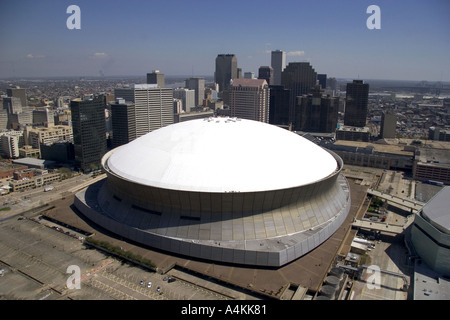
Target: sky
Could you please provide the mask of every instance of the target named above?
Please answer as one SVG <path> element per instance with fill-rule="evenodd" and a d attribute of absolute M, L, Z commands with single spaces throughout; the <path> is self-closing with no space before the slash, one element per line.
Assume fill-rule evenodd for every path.
<path fill-rule="evenodd" d="M 257 77 L 259 67 L 270 65 L 270 51 L 279 49 L 287 52 L 287 62 L 310 62 L 317 73 L 326 73 L 329 77 L 344 78 L 406 80 L 450 81 L 450 1 L 446 0 L 316 0 L 312 1 L 294 0 L 229 0 L 223 1 L 203 0 L 0 0 L 0 78 L 15 77 L 103 76 L 143 76 L 155 69 L 167 75 L 213 76 L 216 55 L 232 53 L 237 56 L 238 66 L 244 72 L 254 72 Z M 66 13 L 69 5 L 77 5 L 80 9 L 79 29 L 68 29 L 67 20 L 72 21 L 73 12 Z M 380 10 L 379 19 L 374 20 L 373 11 L 366 12 L 370 5 L 377 5 Z M 366 21 L 380 23 L 380 29 L 368 29 Z"/>

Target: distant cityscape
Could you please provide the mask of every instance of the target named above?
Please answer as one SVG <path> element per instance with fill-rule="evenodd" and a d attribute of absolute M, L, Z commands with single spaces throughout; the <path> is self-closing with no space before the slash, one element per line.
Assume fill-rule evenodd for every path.
<path fill-rule="evenodd" d="M 0 152 L 4 158 L 15 159 L 29 157 L 58 162 L 77 170 L 88 171 L 99 168 L 101 158 L 107 149 L 125 144 L 140 136 L 164 126 L 191 119 L 215 116 L 227 116 L 266 122 L 320 140 L 322 145 L 346 155 L 355 152 L 361 157 L 360 151 L 351 151 L 348 146 L 341 145 L 339 141 L 351 141 L 376 144 L 383 140 L 404 138 L 417 139 L 419 146 L 429 140 L 450 141 L 449 109 L 450 105 L 450 84 L 441 82 L 343 79 L 337 79 L 324 74 L 318 74 L 309 62 L 291 62 L 286 65 L 286 52 L 274 50 L 271 55 L 271 66 L 261 66 L 257 72 L 244 72 L 239 68 L 236 54 L 218 54 L 215 61 L 215 76 L 165 76 L 163 71 L 155 70 L 137 77 L 88 77 L 48 79 L 5 79 L 0 81 L 0 90 L 3 108 L 0 112 L 0 122 L 2 141 Z M 98 112 L 98 130 L 83 137 L 83 124 L 74 117 L 73 113 L 77 106 Z M 389 168 L 395 166 L 415 172 L 412 160 L 402 165 L 382 164 L 375 165 Z M 105 137 L 104 142 L 91 144 L 89 137 Z M 101 95 L 101 100 L 94 109 L 91 98 Z M 450 174 L 437 177 L 444 183 L 450 183 Z M 86 152 L 91 153 L 89 165 L 85 164 Z M 377 148 L 372 148 L 371 157 L 376 158 Z M 346 163 L 358 162 L 345 156 Z M 89 151 L 84 149 L 87 144 L 95 148 Z M 63 144 L 66 151 L 63 156 L 61 150 Z M 100 116 L 100 112 L 105 115 L 105 120 Z"/>
<path fill-rule="evenodd" d="M 416 212 L 416 203 L 425 204 L 439 194 L 436 201 L 446 201 L 442 193 L 450 183 L 450 83 L 446 82 L 376 80 L 359 78 L 343 79 L 318 73 L 310 62 L 286 62 L 286 52 L 274 49 L 271 53 L 271 64 L 254 71 L 241 70 L 237 55 L 226 53 L 215 56 L 215 75 L 166 75 L 163 70 L 148 70 L 145 74 L 133 76 L 37 78 L 6 79 L 0 80 L 0 153 L 0 192 L 4 197 L 39 188 L 50 192 L 54 184 L 78 175 L 103 175 L 102 159 L 108 152 L 164 127 L 191 120 L 218 117 L 259 121 L 294 133 L 339 156 L 345 164 L 343 174 L 363 186 L 366 181 L 371 193 L 368 202 L 376 197 L 387 201 L 387 195 L 412 202 L 394 212 L 399 215 L 387 225 L 385 212 L 377 207 L 373 215 L 355 218 L 361 225 L 362 233 L 372 240 L 376 231 L 363 223 L 385 223 L 385 228 Z M 431 244 L 426 248 L 418 245 L 415 257 L 420 256 L 439 274 L 449 275 L 448 218 L 436 228 L 446 235 L 441 239 L 428 229 L 428 218 L 421 218 L 412 234 L 413 242 L 423 238 Z M 346 267 L 353 276 L 367 265 L 354 263 L 345 255 Z M 401 173 L 403 181 L 408 180 L 409 190 L 396 180 L 396 173 Z M 427 248 L 434 252 L 442 250 L 442 255 L 425 255 Z M 303 295 L 319 296 L 319 289 Z M 383 190 L 383 195 L 375 194 L 374 186 Z M 372 246 L 366 245 L 365 249 L 353 252 L 368 252 Z M 409 225 L 399 226 L 400 235 Z M 10 204 L 5 201 L 2 208 L 9 208 Z M 390 182 L 383 181 L 390 175 L 393 171 Z M 361 207 L 368 205 L 363 198 Z M 367 173 L 371 178 L 360 178 Z M 429 213 L 436 207 L 428 207 Z M 408 291 L 406 284 L 401 290 Z"/>

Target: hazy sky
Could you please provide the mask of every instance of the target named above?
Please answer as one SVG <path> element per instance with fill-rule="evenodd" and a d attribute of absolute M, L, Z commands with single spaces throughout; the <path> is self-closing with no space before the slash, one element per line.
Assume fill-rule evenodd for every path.
<path fill-rule="evenodd" d="M 167 75 L 213 75 L 216 55 L 223 53 L 235 53 L 242 72 L 257 72 L 261 65 L 270 65 L 270 51 L 279 49 L 288 52 L 287 62 L 309 61 L 318 73 L 325 73 L 332 77 L 345 78 L 450 81 L 450 0 L 415 1 L 383 0 L 290 0 L 217 0 L 88 0 L 0 0 L 0 78 L 14 77 L 126 75 L 144 75 L 156 68 Z M 65 24 L 71 14 L 65 13 L 69 5 L 77 5 L 81 10 L 80 29 L 69 30 Z M 380 7 L 381 29 L 368 30 L 366 22 L 372 13 L 365 13 L 370 4 Z"/>

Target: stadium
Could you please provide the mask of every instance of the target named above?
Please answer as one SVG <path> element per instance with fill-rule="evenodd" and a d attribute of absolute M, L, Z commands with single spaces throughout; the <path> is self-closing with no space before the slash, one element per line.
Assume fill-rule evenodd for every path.
<path fill-rule="evenodd" d="M 109 152 L 101 159 L 108 178 L 77 193 L 73 204 L 88 218 L 108 230 L 127 239 L 158 249 L 190 257 L 228 263 L 269 267 L 280 267 L 308 253 L 329 238 L 342 224 L 350 209 L 350 195 L 348 183 L 341 173 L 343 163 L 339 156 L 290 131 L 265 123 L 241 119 L 216 117 L 183 122 L 167 126 L 147 134 Z"/>
<path fill-rule="evenodd" d="M 415 214 L 414 223 L 411 230 L 411 240 L 415 250 L 422 260 L 433 270 L 446 276 L 450 276 L 450 218 L 448 206 L 448 200 L 450 196 L 450 187 L 443 188 L 431 199 Z"/>

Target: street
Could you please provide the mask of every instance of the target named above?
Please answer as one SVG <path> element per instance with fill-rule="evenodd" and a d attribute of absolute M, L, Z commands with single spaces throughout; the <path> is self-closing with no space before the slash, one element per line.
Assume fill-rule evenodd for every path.
<path fill-rule="evenodd" d="M 93 178 L 91 174 L 83 174 L 58 182 L 52 183 L 53 190 L 45 192 L 43 186 L 33 189 L 26 190 L 21 192 L 14 192 L 0 197 L 0 208 L 5 208 L 0 213 L 0 220 L 19 214 L 35 207 L 38 207 L 50 203 L 55 200 L 63 198 L 68 193 L 74 193 L 81 188 L 101 179 L 106 176 L 103 174 Z"/>

